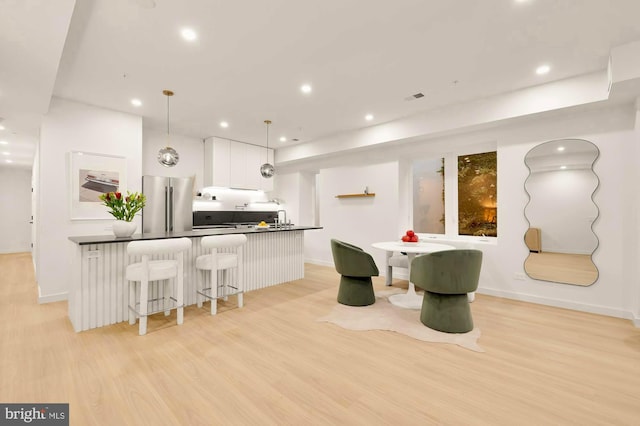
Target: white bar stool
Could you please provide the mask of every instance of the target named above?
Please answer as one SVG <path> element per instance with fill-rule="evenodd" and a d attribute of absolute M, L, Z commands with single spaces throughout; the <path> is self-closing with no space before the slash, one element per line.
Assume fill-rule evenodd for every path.
<path fill-rule="evenodd" d="M 237 294 L 239 308 L 243 308 L 243 293 L 244 287 L 242 267 L 243 261 L 243 248 L 248 238 L 243 234 L 234 234 L 232 235 L 210 236 L 202 237 L 201 244 L 203 248 L 212 250 L 209 254 L 198 256 L 196 260 L 196 269 L 200 271 L 197 281 L 197 307 L 202 307 L 204 298 L 211 300 L 211 315 L 215 315 L 217 310 L 217 299 L 222 297 L 226 298 L 230 295 Z M 229 283 L 230 278 L 228 273 L 231 268 L 236 268 L 236 282 L 235 286 Z M 210 271 L 210 287 L 205 288 L 205 271 Z M 220 252 L 221 249 L 235 249 L 235 253 Z M 218 271 L 222 271 L 222 283 L 218 283 Z M 219 289 L 223 290 L 220 295 Z"/>
<path fill-rule="evenodd" d="M 135 324 L 136 316 L 140 317 L 139 326 L 139 335 L 145 335 L 147 330 L 147 316 L 164 310 L 165 315 L 169 315 L 171 309 L 177 309 L 177 325 L 183 324 L 183 302 L 184 292 L 183 288 L 184 252 L 190 249 L 192 245 L 191 240 L 187 238 L 176 238 L 174 239 L 148 240 L 130 242 L 127 246 L 127 255 L 142 255 L 141 262 L 131 264 L 126 267 L 126 279 L 130 281 L 129 286 L 129 321 L 131 325 Z M 160 300 L 160 298 L 149 300 L 149 281 L 165 280 L 162 296 L 164 300 L 162 309 L 151 312 L 148 309 L 149 302 L 154 302 Z M 160 255 L 162 254 L 176 254 L 176 260 L 149 260 L 150 255 Z M 169 278 L 175 278 L 174 297 L 169 296 Z M 136 304 L 137 282 L 140 282 L 139 302 Z M 171 301 L 175 302 L 175 306 L 171 306 Z M 139 304 L 139 310 L 135 309 Z"/>

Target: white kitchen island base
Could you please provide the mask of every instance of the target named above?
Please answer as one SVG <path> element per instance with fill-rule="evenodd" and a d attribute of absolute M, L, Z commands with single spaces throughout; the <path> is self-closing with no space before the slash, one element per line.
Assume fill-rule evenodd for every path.
<path fill-rule="evenodd" d="M 73 247 L 72 281 L 70 287 L 68 301 L 68 314 L 75 331 L 82 331 L 114 324 L 128 320 L 129 284 L 125 277 L 126 265 L 140 260 L 127 255 L 126 248 L 129 240 L 123 241 L 112 240 L 108 242 L 98 242 L 94 244 L 75 241 L 71 243 Z M 319 229 L 310 227 L 301 229 L 290 229 L 286 231 L 240 232 L 247 234 L 247 243 L 244 249 L 244 262 L 243 269 L 246 292 L 304 278 L 304 229 Z M 184 305 L 196 304 L 196 278 L 195 259 L 206 252 L 201 246 L 201 239 L 204 233 L 197 236 L 190 236 L 193 246 L 185 255 L 184 278 Z M 157 294 L 151 294 L 151 288 L 149 298 L 155 298 Z M 178 236 L 188 236 L 186 232 Z"/>

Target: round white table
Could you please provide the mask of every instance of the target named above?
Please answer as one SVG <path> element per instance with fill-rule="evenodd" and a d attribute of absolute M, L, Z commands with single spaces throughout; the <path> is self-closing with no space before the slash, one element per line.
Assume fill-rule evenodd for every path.
<path fill-rule="evenodd" d="M 394 252 L 407 252 L 409 269 L 409 287 L 407 293 L 393 295 L 389 297 L 389 301 L 396 306 L 412 309 L 421 309 L 422 303 L 422 296 L 416 294 L 415 288 L 414 284 L 410 281 L 411 269 L 411 263 L 417 254 L 423 254 L 456 249 L 451 245 L 436 243 L 427 243 L 423 242 L 413 243 L 406 243 L 399 241 L 391 241 L 389 242 L 380 242 L 371 244 L 373 248 Z"/>

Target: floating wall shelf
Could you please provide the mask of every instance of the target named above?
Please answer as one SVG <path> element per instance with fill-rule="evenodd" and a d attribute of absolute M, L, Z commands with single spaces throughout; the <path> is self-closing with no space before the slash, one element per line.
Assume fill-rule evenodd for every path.
<path fill-rule="evenodd" d="M 358 194 L 344 194 L 336 195 L 335 198 L 347 198 L 366 197 L 375 197 L 376 194 L 374 193 L 360 193 Z"/>

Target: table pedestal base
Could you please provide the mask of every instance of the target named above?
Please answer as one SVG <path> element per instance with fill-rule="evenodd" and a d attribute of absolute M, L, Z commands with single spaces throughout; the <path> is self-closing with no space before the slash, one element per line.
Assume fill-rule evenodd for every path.
<path fill-rule="evenodd" d="M 400 307 L 410 309 L 420 310 L 422 306 L 423 296 L 422 294 L 418 295 L 414 290 L 406 293 L 400 294 L 395 294 L 388 297 L 389 302 L 393 304 Z"/>

